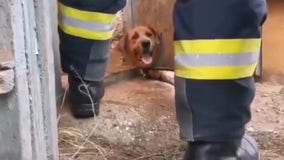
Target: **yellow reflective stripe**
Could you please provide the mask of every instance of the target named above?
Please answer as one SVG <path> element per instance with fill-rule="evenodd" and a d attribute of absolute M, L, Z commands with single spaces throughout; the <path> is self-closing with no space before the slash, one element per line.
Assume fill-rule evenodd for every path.
<path fill-rule="evenodd" d="M 88 39 L 103 40 L 108 40 L 112 38 L 113 36 L 113 30 L 111 31 L 100 32 L 96 31 L 92 31 L 80 28 L 78 28 L 64 24 L 63 24 L 59 22 L 59 27 L 67 34 L 73 35 L 79 37 Z"/>
<path fill-rule="evenodd" d="M 113 23 L 116 21 L 116 16 L 113 14 L 109 14 L 97 12 L 84 11 L 73 8 L 66 6 L 63 4 L 58 2 L 59 4 L 58 3 L 60 13 L 72 18 L 80 20 L 92 22 L 96 22 L 108 24 Z"/>
<path fill-rule="evenodd" d="M 249 77 L 253 76 L 253 74 L 256 68 L 257 64 L 254 64 L 245 66 L 227 67 L 176 67 L 175 72 L 176 76 L 184 78 L 193 79 L 212 80 L 219 80 L 236 79 Z"/>
<path fill-rule="evenodd" d="M 250 53 L 259 52 L 261 43 L 261 39 L 257 38 L 255 39 L 224 39 L 204 40 L 186 40 L 176 41 L 175 44 L 175 53 L 178 54 L 218 54 L 216 53 L 223 54 L 232 54 L 239 53 L 237 54 L 246 53 Z"/>

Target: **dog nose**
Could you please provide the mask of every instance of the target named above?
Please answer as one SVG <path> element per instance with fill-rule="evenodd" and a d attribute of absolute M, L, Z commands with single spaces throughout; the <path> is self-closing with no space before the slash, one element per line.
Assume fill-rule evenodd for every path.
<path fill-rule="evenodd" d="M 151 45 L 150 41 L 143 41 L 141 45 L 142 45 L 142 47 L 146 49 L 150 48 L 150 43 Z"/>

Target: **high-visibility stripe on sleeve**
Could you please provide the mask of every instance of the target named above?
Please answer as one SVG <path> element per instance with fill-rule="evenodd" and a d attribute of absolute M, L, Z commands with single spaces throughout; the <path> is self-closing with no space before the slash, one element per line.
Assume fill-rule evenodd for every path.
<path fill-rule="evenodd" d="M 113 35 L 116 17 L 115 15 L 96 12 L 84 11 L 76 9 L 66 6 L 61 3 L 59 3 L 59 26 L 61 30 L 67 34 L 83 38 L 97 40 L 106 40 L 111 39 Z"/>
<path fill-rule="evenodd" d="M 175 44 L 175 53 L 178 54 L 213 54 L 220 53 L 224 54 L 241 53 L 248 53 L 259 52 L 261 41 L 262 40 L 257 38 L 255 39 L 225 39 L 205 40 L 186 40 L 176 41 Z"/>
<path fill-rule="evenodd" d="M 248 77 L 252 76 L 256 68 L 259 56 L 261 41 L 260 39 L 230 39 L 226 40 L 222 39 L 221 40 L 187 40 L 179 41 L 175 42 L 175 69 L 176 75 L 184 78 L 197 79 L 215 80 L 228 79 L 236 79 L 241 78 Z"/>

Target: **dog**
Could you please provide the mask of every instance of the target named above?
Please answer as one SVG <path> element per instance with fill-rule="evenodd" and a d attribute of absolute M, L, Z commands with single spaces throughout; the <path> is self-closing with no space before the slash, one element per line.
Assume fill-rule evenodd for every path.
<path fill-rule="evenodd" d="M 138 26 L 131 29 L 125 33 L 119 41 L 116 47 L 122 55 L 121 61 L 123 65 L 131 65 L 139 68 L 143 76 L 148 78 L 162 81 L 174 85 L 174 71 L 169 68 L 159 68 L 159 66 L 155 66 L 161 58 L 163 53 L 164 48 L 163 43 L 162 33 L 158 31 L 152 27 L 148 26 Z"/>

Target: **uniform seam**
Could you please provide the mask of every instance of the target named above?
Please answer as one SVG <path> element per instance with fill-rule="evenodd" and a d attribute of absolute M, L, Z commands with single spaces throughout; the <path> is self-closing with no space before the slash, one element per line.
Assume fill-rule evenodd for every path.
<path fill-rule="evenodd" d="M 189 127 L 190 129 L 190 130 L 192 137 L 189 138 L 193 140 L 193 141 L 195 140 L 194 137 L 194 123 L 193 112 L 192 108 L 191 108 L 188 100 L 187 85 L 187 79 L 183 78 L 184 80 L 184 84 L 185 82 L 184 87 L 184 98 L 187 106 L 186 106 L 189 110 L 191 114 L 191 117 L 190 118 L 192 123 L 191 125 L 193 126 Z"/>

